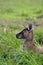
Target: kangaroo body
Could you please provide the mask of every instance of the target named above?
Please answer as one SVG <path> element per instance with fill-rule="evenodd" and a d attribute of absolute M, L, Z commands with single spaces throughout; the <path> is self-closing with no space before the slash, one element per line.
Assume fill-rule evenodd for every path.
<path fill-rule="evenodd" d="M 36 45 L 35 44 L 33 40 L 31 41 L 26 40 L 23 46 L 24 49 L 27 50 L 33 50 L 35 52 L 39 53 L 43 53 L 43 47 L 40 47 Z"/>
<path fill-rule="evenodd" d="M 23 48 L 26 50 L 32 50 L 38 53 L 39 51 L 39 53 L 43 53 L 43 47 L 38 47 L 40 46 L 35 45 L 34 40 L 34 36 L 32 28 L 32 23 L 31 25 L 30 23 L 29 28 L 26 28 L 15 36 L 19 39 L 26 39 L 26 41 L 24 43 Z"/>

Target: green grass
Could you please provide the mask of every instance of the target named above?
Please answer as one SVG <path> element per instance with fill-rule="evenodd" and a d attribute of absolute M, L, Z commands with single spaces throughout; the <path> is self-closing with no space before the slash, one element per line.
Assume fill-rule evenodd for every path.
<path fill-rule="evenodd" d="M 16 35 L 18 32 L 21 31 L 21 29 L 25 28 L 23 26 L 18 26 L 18 27 L 16 27 L 11 25 L 11 26 L 6 27 L 8 28 L 6 33 L 6 31 L 4 31 L 4 28 L 2 29 L 2 27 L 0 27 L 0 65 L 42 65 L 43 64 L 43 54 L 38 54 L 38 53 L 35 53 L 30 51 L 30 52 L 28 52 L 23 50 L 23 43 L 24 43 L 24 40 L 22 39 L 22 40 L 16 39 Z M 41 32 L 39 32 L 41 30 L 38 28 L 36 30 L 34 30 L 34 34 L 35 34 L 35 40 L 36 40 L 36 42 L 34 43 L 39 44 L 39 40 L 37 41 L 37 39 L 40 39 L 40 37 L 41 37 L 41 40 L 43 39 L 43 36 L 42 35 L 43 35 L 43 30 Z M 41 45 L 41 42 L 40 45 Z M 40 35 L 41 34 L 41 36 Z M 39 36 L 40 36 L 40 37 Z M 43 44 L 42 44 L 43 45 Z"/>
<path fill-rule="evenodd" d="M 25 18 L 26 17 L 30 18 L 28 17 L 36 17 L 42 15 L 43 15 L 43 1 L 41 0 L 0 0 L 0 18 L 6 19 L 6 18 L 10 19 L 8 18 L 13 19 L 22 19 L 24 17 Z"/>

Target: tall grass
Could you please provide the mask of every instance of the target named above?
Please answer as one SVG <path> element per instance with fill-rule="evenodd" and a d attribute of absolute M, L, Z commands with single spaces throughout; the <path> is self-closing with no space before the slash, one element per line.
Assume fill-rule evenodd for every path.
<path fill-rule="evenodd" d="M 34 53 L 33 51 L 29 51 L 29 52 L 25 51 L 25 50 L 23 50 L 23 43 L 24 43 L 24 40 L 18 40 L 18 39 L 16 39 L 16 33 L 19 32 L 21 30 L 20 27 L 17 28 L 18 27 L 12 26 L 13 25 L 9 26 L 9 29 L 6 30 L 6 31 L 3 30 L 4 28 L 2 29 L 2 26 L 1 29 L 0 29 L 1 31 L 0 31 L 0 65 L 42 65 L 43 64 L 43 54 Z M 39 35 L 40 36 L 40 34 L 43 35 L 43 33 L 42 33 L 43 31 L 42 32 L 40 32 L 40 34 L 38 33 L 38 31 L 41 31 L 38 28 L 37 30 L 34 30 L 34 34 L 35 34 L 35 40 L 37 41 L 35 43 L 39 44 L 39 40 L 36 39 L 40 39 Z M 43 38 L 40 38 L 43 39 Z M 8 28 L 8 27 L 7 27 Z M 42 36 L 41 36 L 42 37 Z"/>

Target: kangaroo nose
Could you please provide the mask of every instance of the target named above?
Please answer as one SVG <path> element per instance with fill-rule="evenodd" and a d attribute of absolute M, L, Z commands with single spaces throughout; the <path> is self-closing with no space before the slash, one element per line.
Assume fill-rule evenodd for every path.
<path fill-rule="evenodd" d="M 18 38 L 18 35 L 16 33 L 16 38 Z"/>

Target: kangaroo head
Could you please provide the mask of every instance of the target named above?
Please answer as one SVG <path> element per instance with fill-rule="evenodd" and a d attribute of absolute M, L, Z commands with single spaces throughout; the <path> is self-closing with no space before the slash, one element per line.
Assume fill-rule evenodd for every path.
<path fill-rule="evenodd" d="M 24 29 L 19 33 L 15 36 L 19 39 L 25 39 L 32 40 L 33 38 L 33 33 L 32 28 L 32 24 L 29 24 L 29 27 Z"/>

